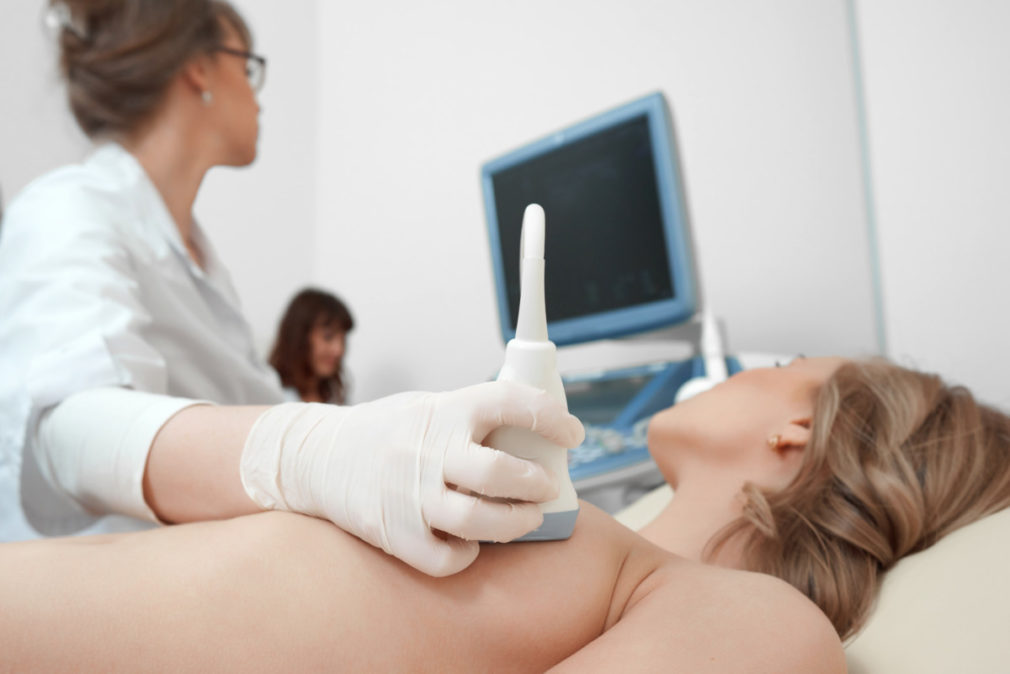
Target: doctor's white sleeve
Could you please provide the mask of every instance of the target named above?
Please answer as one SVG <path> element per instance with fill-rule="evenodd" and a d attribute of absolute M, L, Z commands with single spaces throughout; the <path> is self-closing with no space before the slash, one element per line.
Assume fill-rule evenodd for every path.
<path fill-rule="evenodd" d="M 168 378 L 165 357 L 144 338 L 153 323 L 140 287 L 134 225 L 143 217 L 129 189 L 115 189 L 72 171 L 25 190 L 5 215 L 0 253 L 0 457 L 15 468 L 13 488 L 26 522 L 44 535 L 66 535 L 96 523 L 89 510 L 105 513 L 114 510 L 150 519 L 154 518 L 142 500 L 142 476 L 150 441 L 164 422 L 185 404 L 163 396 L 145 397 L 137 391 L 166 395 Z M 83 395 L 100 389 L 120 389 L 91 398 Z M 38 449 L 36 440 L 45 438 L 48 446 Z M 79 403 L 62 404 L 80 393 Z"/>
<path fill-rule="evenodd" d="M 144 499 L 143 480 L 149 451 L 158 432 L 170 418 L 185 408 L 206 402 L 136 391 L 123 388 L 108 387 L 89 390 L 72 395 L 42 415 L 33 447 L 40 471 L 50 484 L 64 492 L 93 515 L 121 514 L 157 523 L 157 518 Z"/>

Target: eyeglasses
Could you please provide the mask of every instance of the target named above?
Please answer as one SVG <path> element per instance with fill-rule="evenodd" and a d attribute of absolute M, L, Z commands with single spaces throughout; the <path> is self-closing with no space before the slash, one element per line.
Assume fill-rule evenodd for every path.
<path fill-rule="evenodd" d="M 259 92 L 264 84 L 267 61 L 265 57 L 246 51 L 231 48 L 223 46 L 214 47 L 214 51 L 221 52 L 246 59 L 246 74 L 251 87 L 254 92 Z"/>

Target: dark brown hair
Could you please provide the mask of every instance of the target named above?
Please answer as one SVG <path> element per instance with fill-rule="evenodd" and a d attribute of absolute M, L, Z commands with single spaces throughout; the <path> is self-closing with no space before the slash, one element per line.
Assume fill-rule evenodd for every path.
<path fill-rule="evenodd" d="M 81 129 L 90 137 L 130 132 L 149 117 L 160 103 L 170 83 L 186 62 L 198 53 L 211 51 L 222 42 L 224 23 L 234 29 L 249 49 L 253 40 L 247 25 L 230 3 L 220 0 L 50 0 L 50 12 L 59 19 L 60 70 L 67 84 L 70 107 Z"/>
<path fill-rule="evenodd" d="M 329 327 L 334 326 L 346 333 L 351 331 L 355 323 L 347 307 L 339 298 L 322 290 L 307 288 L 298 293 L 290 302 L 281 321 L 276 340 L 269 359 L 270 363 L 280 375 L 283 385 L 295 388 L 303 398 L 314 393 L 323 401 L 332 401 L 342 405 L 347 399 L 342 365 L 330 379 L 318 380 L 315 392 L 310 388 L 315 378 L 311 362 L 310 332 L 317 326 Z"/>
<path fill-rule="evenodd" d="M 928 548 L 947 534 L 988 514 L 1010 506 L 1010 416 L 981 404 L 963 387 L 945 385 L 939 377 L 903 368 L 882 360 L 848 363 L 839 368 L 818 393 L 809 441 L 797 477 L 782 491 L 767 491 L 750 484 L 745 487 L 745 514 L 715 537 L 708 547 L 711 555 L 738 533 L 743 536 L 746 568 L 782 578 L 807 595 L 825 612 L 842 638 L 853 635 L 866 622 L 884 574 L 903 557 Z"/>

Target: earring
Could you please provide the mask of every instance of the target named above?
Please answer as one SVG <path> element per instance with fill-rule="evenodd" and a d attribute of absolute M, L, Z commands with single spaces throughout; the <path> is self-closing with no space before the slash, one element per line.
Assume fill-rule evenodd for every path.
<path fill-rule="evenodd" d="M 208 90 L 204 90 L 201 95 L 204 106 L 209 106 L 213 103 L 213 98 L 212 93 Z"/>
<path fill-rule="evenodd" d="M 780 442 L 781 444 L 781 436 L 777 434 L 771 436 L 767 439 L 767 443 L 771 449 L 777 452 L 781 449 Z"/>

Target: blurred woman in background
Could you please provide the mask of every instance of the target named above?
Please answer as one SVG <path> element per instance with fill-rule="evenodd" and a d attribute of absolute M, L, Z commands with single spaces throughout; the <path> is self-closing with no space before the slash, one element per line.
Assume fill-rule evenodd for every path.
<path fill-rule="evenodd" d="M 347 387 L 343 370 L 343 358 L 346 351 L 346 339 L 354 324 L 352 315 L 346 305 L 337 296 L 318 289 L 306 288 L 297 294 L 290 302 L 281 321 L 269 361 L 278 374 L 291 401 L 346 403 Z"/>

